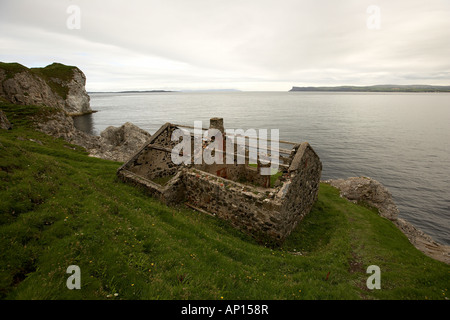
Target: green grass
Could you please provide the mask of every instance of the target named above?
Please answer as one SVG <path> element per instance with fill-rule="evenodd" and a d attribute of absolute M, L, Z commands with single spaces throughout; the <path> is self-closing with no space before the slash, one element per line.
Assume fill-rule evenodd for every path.
<path fill-rule="evenodd" d="M 167 175 L 169 176 L 157 177 L 159 178 L 154 178 L 152 181 L 162 186 L 164 186 L 175 176 L 173 175 Z"/>
<path fill-rule="evenodd" d="M 270 186 L 271 188 L 275 187 L 275 184 L 278 179 L 283 175 L 283 172 L 281 171 L 275 170 L 277 169 L 272 169 L 271 171 L 270 182 Z M 250 163 L 248 165 L 251 167 L 255 168 L 259 165 Z M 248 181 L 243 180 L 244 183 Z"/>
<path fill-rule="evenodd" d="M 6 77 L 5 80 L 11 78 L 17 73 L 18 73 L 29 70 L 28 69 L 28 68 L 18 63 L 10 63 L 0 62 L 0 69 L 4 70 L 5 72 Z"/>
<path fill-rule="evenodd" d="M 318 202 L 281 247 L 266 247 L 231 227 L 228 223 L 184 207 L 167 207 L 139 190 L 117 180 L 116 171 L 120 163 L 88 157 L 82 149 L 32 130 L 26 118 L 43 111 L 37 108 L 26 109 L 0 104 L 14 126 L 13 130 L 0 130 L 0 299 L 269 299 L 444 299 L 448 296 L 450 266 L 427 257 L 412 246 L 404 235 L 389 221 L 377 215 L 375 211 L 349 202 L 339 197 L 338 190 L 321 183 Z M 381 270 L 381 290 L 369 290 L 365 287 L 368 265 L 378 265 Z M 81 270 L 81 290 L 69 290 L 66 286 L 68 265 L 78 265 Z"/>

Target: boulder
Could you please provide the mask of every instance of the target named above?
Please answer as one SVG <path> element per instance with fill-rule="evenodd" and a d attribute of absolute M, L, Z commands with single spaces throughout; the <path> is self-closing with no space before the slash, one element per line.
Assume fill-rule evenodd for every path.
<path fill-rule="evenodd" d="M 364 202 L 378 209 L 380 215 L 390 220 L 395 221 L 398 219 L 399 210 L 394 202 L 391 194 L 387 188 L 377 181 L 368 177 L 352 177 L 345 179 L 338 179 L 326 181 L 331 185 L 339 189 L 341 197 L 344 197 L 351 201 L 358 202 Z"/>
<path fill-rule="evenodd" d="M 11 125 L 3 111 L 0 110 L 0 129 L 8 130 L 12 129 L 12 125 Z"/>
<path fill-rule="evenodd" d="M 126 123 L 119 127 L 110 126 L 101 132 L 99 141 L 102 147 L 98 150 L 92 150 L 90 154 L 111 160 L 124 162 L 127 160 L 145 144 L 151 137 L 150 133 L 127 121 Z"/>

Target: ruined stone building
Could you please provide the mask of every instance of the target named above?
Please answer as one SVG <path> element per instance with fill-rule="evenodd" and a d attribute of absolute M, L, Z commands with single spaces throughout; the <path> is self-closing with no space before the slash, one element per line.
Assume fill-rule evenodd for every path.
<path fill-rule="evenodd" d="M 284 149 L 279 147 L 279 170 L 271 175 L 262 175 L 261 170 L 270 165 L 258 161 L 252 165 L 248 146 L 244 154 L 245 161 L 238 161 L 239 157 L 236 150 L 225 150 L 226 146 L 224 140 L 222 153 L 224 158 L 227 151 L 235 155 L 233 164 L 228 162 L 208 164 L 204 161 L 176 164 L 172 161 L 171 152 L 179 141 L 172 141 L 172 134 L 177 129 L 194 127 L 165 123 L 143 147 L 117 170 L 118 178 L 126 182 L 143 187 L 152 195 L 169 204 L 183 203 L 196 210 L 227 220 L 235 227 L 261 240 L 281 243 L 310 210 L 317 198 L 322 167 L 319 157 L 307 142 L 299 143 L 279 141 L 291 147 Z M 201 130 L 216 129 L 224 133 L 223 120 L 219 118 L 212 118 L 209 127 Z M 194 147 L 195 134 L 191 133 L 191 143 Z M 224 134 L 225 140 L 231 138 Z"/>

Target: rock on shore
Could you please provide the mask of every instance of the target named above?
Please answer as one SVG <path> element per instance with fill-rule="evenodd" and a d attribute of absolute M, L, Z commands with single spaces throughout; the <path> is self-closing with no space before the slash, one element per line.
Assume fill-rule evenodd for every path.
<path fill-rule="evenodd" d="M 365 202 L 378 209 L 380 215 L 392 221 L 397 221 L 399 210 L 394 202 L 391 194 L 387 188 L 385 188 L 382 184 L 375 180 L 367 177 L 352 177 L 347 179 L 343 179 L 329 180 L 329 184 L 339 189 L 341 196 L 346 198 L 351 201 L 358 202 Z"/>
<path fill-rule="evenodd" d="M 101 148 L 90 150 L 92 156 L 96 156 L 102 158 L 116 161 L 125 162 L 147 142 L 152 136 L 146 131 L 129 122 L 127 122 L 119 127 L 110 126 L 100 133 L 99 141 Z"/>
<path fill-rule="evenodd" d="M 450 264 L 450 246 L 437 243 L 431 237 L 415 227 L 405 220 L 398 217 L 399 211 L 393 200 L 390 191 L 379 182 L 369 177 L 352 177 L 345 179 L 335 179 L 323 181 L 339 189 L 341 196 L 353 202 L 364 202 L 378 209 L 379 215 L 392 221 L 407 237 L 412 244 L 418 249 L 427 255 L 437 260 Z"/>
<path fill-rule="evenodd" d="M 128 122 L 119 127 L 110 126 L 103 131 L 100 136 L 96 136 L 90 135 L 75 128 L 72 117 L 61 111 L 62 112 L 56 112 L 44 119 L 35 119 L 36 127 L 39 131 L 46 133 L 57 138 L 61 138 L 73 144 L 84 147 L 91 156 L 114 161 L 124 162 L 138 150 L 152 136 L 148 132 Z"/>

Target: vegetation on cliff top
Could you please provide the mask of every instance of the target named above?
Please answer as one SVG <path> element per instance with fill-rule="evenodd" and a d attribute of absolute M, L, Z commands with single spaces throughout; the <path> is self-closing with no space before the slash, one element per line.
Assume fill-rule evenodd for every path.
<path fill-rule="evenodd" d="M 17 73 L 18 73 L 30 70 L 28 68 L 18 63 L 10 63 L 0 62 L 0 69 L 4 70 L 6 76 L 5 80 L 11 78 Z"/>
<path fill-rule="evenodd" d="M 89 157 L 83 149 L 33 130 L 26 119 L 41 112 L 41 108 L 17 106 L 0 103 L 0 107 L 7 115 L 14 128 L 8 131 L 0 130 L 0 299 L 283 299 L 447 299 L 450 283 L 450 266 L 431 259 L 413 247 L 402 233 L 389 221 L 381 217 L 372 209 L 357 205 L 339 197 L 339 191 L 326 184 L 321 184 L 318 202 L 281 248 L 264 246 L 220 220 L 184 207 L 167 207 L 140 190 L 116 180 L 116 171 L 120 163 Z M 366 286 L 368 265 L 378 265 L 381 270 L 381 290 L 369 290 Z M 67 290 L 68 265 L 78 265 L 81 270 L 81 290 Z"/>
<path fill-rule="evenodd" d="M 41 68 L 28 68 L 18 63 L 10 63 L 0 62 L 0 69 L 3 69 L 6 73 L 6 79 L 12 78 L 16 74 L 22 72 L 29 72 L 41 78 L 49 85 L 51 89 L 64 99 L 68 98 L 67 97 L 68 91 L 68 87 L 63 84 L 69 82 L 73 77 L 73 71 L 78 68 L 74 66 L 70 66 L 59 63 L 53 63 L 45 67 Z"/>

